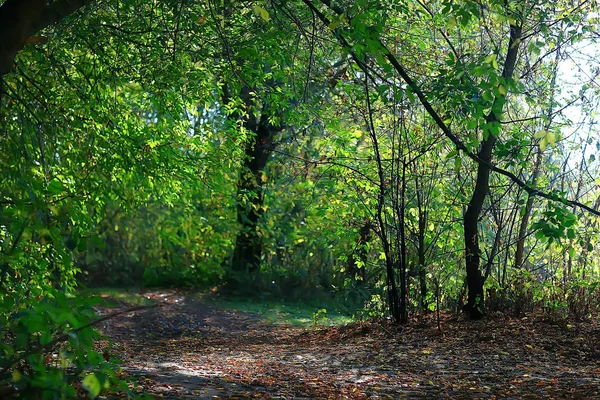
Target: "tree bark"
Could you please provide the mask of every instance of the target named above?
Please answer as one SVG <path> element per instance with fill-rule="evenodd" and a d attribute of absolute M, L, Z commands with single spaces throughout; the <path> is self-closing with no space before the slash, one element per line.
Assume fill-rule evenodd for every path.
<path fill-rule="evenodd" d="M 477 175 L 474 191 L 463 218 L 464 228 L 466 277 L 468 292 L 466 310 L 471 319 L 481 319 L 484 315 L 483 311 L 484 303 L 483 277 L 480 269 L 481 251 L 479 244 L 478 227 L 478 222 L 485 199 L 489 190 L 489 182 L 490 168 L 493 152 L 497 139 L 496 134 L 490 133 L 483 142 L 477 155 L 483 162 L 477 163 Z M 521 26 L 510 25 L 510 38 L 502 74 L 502 78 L 505 82 L 512 78 L 517 59 L 518 51 L 521 40 Z M 505 97 L 501 95 L 496 97 L 490 113 L 486 118 L 487 124 L 498 123 L 505 101 Z"/>
<path fill-rule="evenodd" d="M 517 238 L 515 254 L 515 268 L 522 268 L 524 261 L 524 249 L 527 230 L 533 207 L 534 196 L 529 193 L 519 228 L 518 238 Z M 554 117 L 554 105 L 552 101 L 554 97 L 555 91 L 556 80 L 558 72 L 558 67 L 561 56 L 561 48 L 559 47 L 555 54 L 555 63 L 553 68 L 553 72 L 550 85 L 551 89 L 551 97 L 550 105 L 547 110 L 548 120 L 544 127 L 545 130 L 549 130 Z M 531 187 L 535 187 L 539 176 L 544 153 L 538 144 L 537 150 L 536 159 L 530 185 Z"/>
<path fill-rule="evenodd" d="M 368 259 L 368 255 L 367 248 L 371 239 L 371 229 L 372 227 L 370 219 L 365 219 L 359 231 L 360 236 L 355 247 L 354 248 L 351 253 L 348 262 L 348 277 L 354 281 L 357 286 L 363 286 L 366 280 L 366 266 Z"/>
<path fill-rule="evenodd" d="M 524 255 L 525 241 L 527 233 L 527 230 L 533 207 L 534 196 L 528 194 L 528 196 L 523 215 L 520 222 L 518 237 L 516 242 L 515 259 L 515 268 L 519 269 L 522 267 L 524 260 Z M 535 187 L 539 175 L 541 163 L 543 156 L 543 152 L 538 148 L 533 174 L 532 175 L 531 186 Z"/>
<path fill-rule="evenodd" d="M 16 55 L 23 47 L 29 38 L 45 28 L 60 21 L 86 5 L 90 4 L 94 0 L 59 0 L 48 3 L 47 0 L 6 0 L 0 8 L 0 77 L 5 75 L 12 70 Z"/>
<path fill-rule="evenodd" d="M 236 239 L 231 265 L 232 270 L 239 273 L 255 273 L 259 268 L 261 263 L 263 248 L 262 238 L 259 227 L 259 222 L 263 214 L 264 193 L 262 182 L 262 177 L 269 158 L 273 150 L 273 139 L 276 132 L 280 131 L 281 127 L 274 126 L 268 122 L 268 116 L 263 112 L 259 120 L 251 115 L 244 123 L 244 127 L 255 134 L 254 138 L 248 141 L 245 151 L 246 155 L 237 185 L 237 204 L 236 209 L 237 219 L 241 227 Z"/>
<path fill-rule="evenodd" d="M 400 257 L 399 255 L 400 266 L 399 270 L 400 274 L 400 323 L 404 324 L 408 322 L 408 296 L 407 273 L 407 252 L 405 232 L 405 212 L 406 190 L 406 169 L 407 163 L 403 158 L 402 163 L 400 199 L 400 203 L 398 212 L 399 220 Z"/>
<path fill-rule="evenodd" d="M 478 164 L 476 185 L 471 200 L 463 217 L 465 246 L 466 268 L 468 295 L 466 307 L 471 319 L 480 319 L 483 315 L 483 303 L 484 299 L 483 286 L 483 278 L 480 269 L 481 250 L 479 245 L 478 228 L 478 222 L 482 207 L 489 189 L 489 179 L 490 169 L 484 163 Z M 489 134 L 488 140 L 484 141 L 478 155 L 482 159 L 488 162 L 491 161 L 493 149 L 497 140 L 497 136 Z"/>
<path fill-rule="evenodd" d="M 415 182 L 416 194 L 418 213 L 418 230 L 417 234 L 418 238 L 418 247 L 417 251 L 418 259 L 418 272 L 420 296 L 419 301 L 421 311 L 426 312 L 428 305 L 426 301 L 427 292 L 426 269 L 425 265 L 426 259 L 426 249 L 425 242 L 426 228 L 428 216 L 428 212 L 425 208 L 424 190 L 418 175 L 415 175 Z"/>
<path fill-rule="evenodd" d="M 367 82 L 365 80 L 365 89 L 367 104 L 367 125 L 370 138 L 372 142 L 375 159 L 377 166 L 378 184 L 377 206 L 376 215 L 379 228 L 378 234 L 381 240 L 385 256 L 386 274 L 387 274 L 386 283 L 388 294 L 388 301 L 390 313 L 394 322 L 399 324 L 402 320 L 402 314 L 396 281 L 395 272 L 395 264 L 392 252 L 392 246 L 388 234 L 384 208 L 386 189 L 386 179 L 384 173 L 378 139 L 375 129 L 375 124 L 373 123 L 371 103 Z"/>

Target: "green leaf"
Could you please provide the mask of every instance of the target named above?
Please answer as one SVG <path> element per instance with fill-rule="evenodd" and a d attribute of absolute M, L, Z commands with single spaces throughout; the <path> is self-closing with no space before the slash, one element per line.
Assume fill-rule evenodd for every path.
<path fill-rule="evenodd" d="M 101 386 L 100 382 L 98 378 L 95 374 L 89 374 L 84 378 L 82 382 L 82 386 L 89 392 L 91 398 L 93 399 L 99 395 L 101 390 Z"/>
<path fill-rule="evenodd" d="M 50 193 L 57 194 L 63 192 L 65 189 L 63 185 L 59 180 L 55 179 L 48 184 L 47 189 Z"/>
<path fill-rule="evenodd" d="M 253 9 L 256 15 L 261 17 L 264 21 L 268 22 L 270 20 L 270 16 L 267 10 L 260 6 L 255 4 L 253 7 Z"/>
<path fill-rule="evenodd" d="M 454 161 L 454 168 L 456 173 L 458 174 L 460 171 L 462 163 L 462 159 L 460 157 L 456 157 Z"/>
<path fill-rule="evenodd" d="M 539 139 L 546 137 L 546 135 L 549 133 L 545 130 L 539 130 L 534 136 L 534 138 Z"/>
<path fill-rule="evenodd" d="M 87 250 L 87 240 L 84 238 L 79 238 L 77 246 L 78 251 L 83 252 Z"/>
<path fill-rule="evenodd" d="M 411 88 L 409 86 L 406 90 L 406 94 L 411 103 L 414 103 L 415 101 L 415 97 Z"/>
<path fill-rule="evenodd" d="M 22 374 L 16 369 L 14 369 L 12 373 L 12 380 L 13 382 L 17 382 L 21 380 L 22 378 Z"/>
<path fill-rule="evenodd" d="M 501 96 L 506 96 L 507 92 L 507 90 L 505 86 L 501 84 L 498 87 L 498 92 L 499 92 Z"/>
<path fill-rule="evenodd" d="M 550 146 L 554 146 L 556 141 L 556 135 L 552 132 L 548 132 L 548 133 L 546 136 L 547 141 Z"/>
<path fill-rule="evenodd" d="M 446 160 L 450 160 L 449 159 L 454 157 L 458 155 L 458 149 L 457 151 L 456 149 L 451 151 L 447 154 L 446 159 Z"/>
<path fill-rule="evenodd" d="M 48 331 L 42 331 L 40 337 L 40 343 L 42 346 L 47 344 L 51 342 L 53 338 L 50 332 Z"/>

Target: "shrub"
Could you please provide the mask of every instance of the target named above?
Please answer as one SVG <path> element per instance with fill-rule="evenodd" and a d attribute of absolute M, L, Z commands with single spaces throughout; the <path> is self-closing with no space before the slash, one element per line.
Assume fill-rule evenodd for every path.
<path fill-rule="evenodd" d="M 71 297 L 58 290 L 49 290 L 43 297 L 18 299 L 5 293 L 0 299 L 0 316 L 2 323 L 0 333 L 0 396 L 16 395 L 21 398 L 61 399 L 76 397 L 77 388 L 87 391 L 88 395 L 93 398 L 106 391 L 128 391 L 127 384 L 116 376 L 114 361 L 94 349 L 94 343 L 101 335 L 92 327 L 97 317 L 93 307 L 99 301 L 95 298 Z"/>

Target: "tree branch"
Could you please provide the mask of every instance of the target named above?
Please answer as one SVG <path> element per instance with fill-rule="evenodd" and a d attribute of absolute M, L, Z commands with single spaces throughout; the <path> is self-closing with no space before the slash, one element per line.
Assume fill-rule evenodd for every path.
<path fill-rule="evenodd" d="M 559 201 L 565 204 L 577 207 L 589 212 L 600 217 L 600 211 L 574 200 L 560 198 L 558 195 L 541 191 L 529 185 L 515 175 L 511 172 L 498 167 L 492 163 L 483 159 L 476 154 L 469 151 L 465 144 L 453 133 L 451 129 L 443 120 L 439 114 L 428 100 L 425 94 L 383 42 L 380 40 L 378 41 L 384 52 L 385 57 L 408 86 L 413 93 L 416 94 L 421 104 L 439 128 L 450 141 L 455 145 L 456 149 L 463 152 L 470 158 L 476 162 L 485 165 L 493 171 L 507 177 L 532 196 L 538 196 L 553 201 Z M 309 0 L 302 1 L 312 10 L 327 27 L 330 23 L 326 16 L 322 13 Z M 340 15 L 344 12 L 339 7 L 333 6 L 331 0 L 319 0 L 325 5 Z M 347 42 L 340 31 L 337 29 L 333 32 L 343 46 L 348 47 Z M 356 61 L 358 57 L 351 51 L 352 58 Z M 361 61 L 358 66 L 366 72 Z"/>
<path fill-rule="evenodd" d="M 0 370 L 0 375 L 6 372 L 16 364 L 32 354 L 36 354 L 44 350 L 54 347 L 56 344 L 67 341 L 71 336 L 100 323 L 118 316 L 136 311 L 157 308 L 163 306 L 163 304 L 153 304 L 153 305 L 133 307 L 125 310 L 115 312 L 90 322 L 80 327 L 71 330 L 57 337 L 45 345 L 40 345 L 31 349 L 10 361 L 7 365 Z"/>
<path fill-rule="evenodd" d="M 35 31 L 31 34 L 33 34 L 49 26 L 59 22 L 70 15 L 74 13 L 85 6 L 95 2 L 97 0 L 61 0 L 53 2 L 44 9 L 41 17 L 34 26 Z"/>
<path fill-rule="evenodd" d="M 85 6 L 96 0 L 57 0 L 48 5 L 46 0 L 6 0 L 0 7 L 0 77 L 8 73 L 12 70 L 14 60 L 17 54 L 23 47 L 28 39 L 45 28 L 58 22 Z"/>

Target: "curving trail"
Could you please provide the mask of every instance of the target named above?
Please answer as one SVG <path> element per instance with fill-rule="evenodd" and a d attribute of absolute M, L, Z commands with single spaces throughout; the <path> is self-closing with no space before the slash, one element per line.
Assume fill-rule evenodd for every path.
<path fill-rule="evenodd" d="M 136 378 L 145 391 L 155 397 L 233 399 L 253 398 L 280 399 L 321 399 L 451 398 L 455 399 L 534 398 L 600 398 L 600 328 L 593 322 L 565 326 L 538 319 L 514 320 L 500 315 L 481 321 L 458 321 L 447 318 L 443 323 L 443 334 L 439 333 L 432 319 L 421 325 L 412 324 L 403 329 L 377 323 L 365 323 L 343 327 L 315 330 L 267 325 L 256 315 L 221 309 L 205 303 L 191 293 L 164 290 L 143 293 L 165 306 L 120 316 L 106 322 L 102 329 L 113 342 L 112 352 L 121 358 L 125 371 Z"/>

